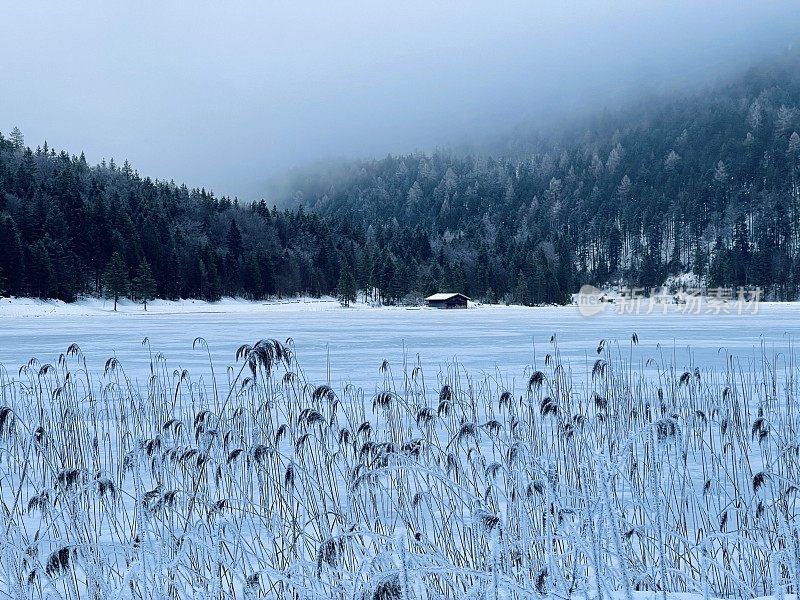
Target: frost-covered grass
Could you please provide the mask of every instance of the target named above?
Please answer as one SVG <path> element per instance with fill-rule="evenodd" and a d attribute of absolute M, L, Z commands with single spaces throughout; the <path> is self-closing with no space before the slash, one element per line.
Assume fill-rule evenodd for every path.
<path fill-rule="evenodd" d="M 338 389 L 306 380 L 289 343 L 267 340 L 241 348 L 223 381 L 170 368 L 165 357 L 152 353 L 149 380 L 135 385 L 117 359 L 109 359 L 102 374 L 91 373 L 79 347 L 72 345 L 51 365 L 32 360 L 15 372 L 0 370 L 0 528 L 0 589 L 13 598 L 308 598 L 365 599 L 598 597 L 641 598 L 641 592 L 689 593 L 704 597 L 753 597 L 794 593 L 800 579 L 800 533 L 797 528 L 800 451 L 797 440 L 797 367 L 790 353 L 743 365 L 730 356 L 721 370 L 675 369 L 669 362 L 632 363 L 636 337 L 623 344 L 599 342 L 590 374 L 572 374 L 554 338 L 542 360 L 517 376 L 521 388 L 499 375 L 475 377 L 456 363 L 429 373 L 417 363 L 381 365 L 382 391 L 367 394 L 351 385 Z"/>

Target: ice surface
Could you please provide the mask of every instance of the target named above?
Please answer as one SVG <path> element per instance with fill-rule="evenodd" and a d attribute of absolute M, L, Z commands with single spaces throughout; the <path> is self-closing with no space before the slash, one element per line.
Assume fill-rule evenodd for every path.
<path fill-rule="evenodd" d="M 557 336 L 562 355 L 576 373 L 590 368 L 596 357 L 593 351 L 601 339 L 618 341 L 625 358 L 676 360 L 676 368 L 723 368 L 726 352 L 745 360 L 759 355 L 762 343 L 770 354 L 786 351 L 800 332 L 800 303 L 761 303 L 756 313 L 684 314 L 681 307 L 660 308 L 652 314 L 619 314 L 612 309 L 593 317 L 583 317 L 575 306 L 530 308 L 497 306 L 458 311 L 393 307 L 343 309 L 334 299 L 312 300 L 266 304 L 227 300 L 219 303 L 155 301 L 145 314 L 140 305 L 125 304 L 114 314 L 111 302 L 92 300 L 74 304 L 15 299 L 0 299 L 0 362 L 12 371 L 32 357 L 51 363 L 72 343 L 78 343 L 92 367 L 100 367 L 111 355 L 121 359 L 130 378 L 146 378 L 150 355 L 141 342 L 147 336 L 153 351 L 165 354 L 171 367 L 186 369 L 197 375 L 209 370 L 205 352 L 192 350 L 192 341 L 200 335 L 207 340 L 217 369 L 233 363 L 236 347 L 262 338 L 293 339 L 299 363 L 312 383 L 327 382 L 329 366 L 333 385 L 348 381 L 371 392 L 383 380 L 377 369 L 385 358 L 400 371 L 404 358 L 413 364 L 418 358 L 427 372 L 455 359 L 473 374 L 499 372 L 522 381 L 526 367 L 542 360 L 552 334 Z M 640 344 L 630 349 L 631 334 L 636 333 Z"/>

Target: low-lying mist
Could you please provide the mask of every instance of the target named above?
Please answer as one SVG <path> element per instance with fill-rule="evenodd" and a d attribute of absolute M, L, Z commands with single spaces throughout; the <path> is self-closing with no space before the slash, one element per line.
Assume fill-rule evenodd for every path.
<path fill-rule="evenodd" d="M 83 149 L 90 163 L 114 156 L 120 164 L 126 157 L 141 173 L 200 186 L 247 200 L 268 194 L 270 178 L 293 167 L 333 157 L 364 158 L 480 142 L 523 123 L 544 128 L 578 114 L 617 105 L 644 90 L 657 92 L 711 81 L 788 46 L 796 35 L 790 1 L 732 4 L 716 1 L 698 6 L 694 3 L 529 3 L 404 3 L 385 7 L 363 2 L 270 6 L 247 2 L 228 5 L 124 7 L 107 12 L 100 3 L 75 6 L 9 5 L 0 8 L 0 21 L 13 24 L 0 40 L 0 72 L 15 92 L 0 96 L 0 132 L 19 125 L 32 147 L 45 141 L 78 154 Z M 55 55 L 73 66 L 69 69 L 55 68 Z"/>

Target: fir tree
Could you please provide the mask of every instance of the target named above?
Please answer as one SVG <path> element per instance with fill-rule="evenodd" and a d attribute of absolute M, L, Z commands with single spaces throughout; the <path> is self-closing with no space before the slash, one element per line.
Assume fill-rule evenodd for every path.
<path fill-rule="evenodd" d="M 15 126 L 10 133 L 10 140 L 14 149 L 18 150 L 22 150 L 24 147 L 24 136 L 19 128 Z"/>
<path fill-rule="evenodd" d="M 337 287 L 337 296 L 342 306 L 349 307 L 351 303 L 356 301 L 357 297 L 357 286 L 355 278 L 348 264 L 345 264 L 341 270 L 339 281 Z"/>
<path fill-rule="evenodd" d="M 241 255 L 242 247 L 242 235 L 236 221 L 232 220 L 229 227 L 226 237 L 226 244 L 229 252 L 232 257 L 237 258 Z"/>
<path fill-rule="evenodd" d="M 106 268 L 105 273 L 104 280 L 107 293 L 114 299 L 114 311 L 116 311 L 119 297 L 126 292 L 129 284 L 127 267 L 124 262 L 119 253 L 115 252 L 112 256 Z"/>
<path fill-rule="evenodd" d="M 153 276 L 151 268 L 145 257 L 143 258 L 138 267 L 137 272 L 134 278 L 133 283 L 134 294 L 137 300 L 142 301 L 145 311 L 147 311 L 147 303 L 156 297 L 156 282 Z"/>

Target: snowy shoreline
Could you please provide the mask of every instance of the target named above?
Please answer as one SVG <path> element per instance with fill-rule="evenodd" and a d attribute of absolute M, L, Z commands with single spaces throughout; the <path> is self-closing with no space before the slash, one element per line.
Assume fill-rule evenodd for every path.
<path fill-rule="evenodd" d="M 0 318 L 9 318 L 60 315 L 83 316 L 147 314 L 236 313 L 249 313 L 269 311 L 294 310 L 312 311 L 342 309 L 340 303 L 332 297 L 311 298 L 307 297 L 278 300 L 255 301 L 237 298 L 226 297 L 214 302 L 186 299 L 176 301 L 159 299 L 148 302 L 146 314 L 142 304 L 126 299 L 119 299 L 115 314 L 113 299 L 83 298 L 71 303 L 52 299 L 43 300 L 34 298 L 0 297 Z M 372 308 L 368 305 L 360 303 L 352 307 L 357 309 Z"/>
<path fill-rule="evenodd" d="M 148 302 L 146 313 L 142 304 L 126 299 L 119 299 L 115 314 L 113 299 L 106 299 L 89 297 L 80 299 L 74 302 L 65 302 L 61 300 L 14 297 L 0 297 L 0 318 L 9 318 L 60 315 L 79 316 L 149 314 L 199 314 L 208 313 L 229 314 L 292 311 L 346 311 L 381 310 L 397 311 L 428 309 L 424 306 L 412 306 L 400 305 L 394 306 L 374 305 L 362 302 L 355 302 L 345 309 L 335 297 L 323 296 L 318 298 L 306 297 L 261 300 L 257 301 L 239 298 L 227 297 L 212 302 L 198 299 L 167 300 L 159 299 Z M 500 308 L 517 307 L 517 305 L 487 305 L 470 302 L 469 308 Z"/>

